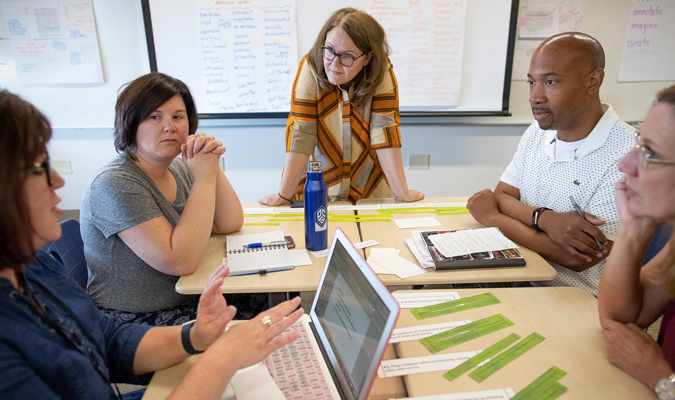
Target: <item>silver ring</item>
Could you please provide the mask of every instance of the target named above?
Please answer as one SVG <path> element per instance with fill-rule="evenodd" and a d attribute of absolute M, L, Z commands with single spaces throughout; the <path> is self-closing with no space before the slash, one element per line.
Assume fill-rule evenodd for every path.
<path fill-rule="evenodd" d="M 262 323 L 264 325 L 269 325 L 272 321 L 271 322 L 271 317 L 269 316 L 265 316 L 264 318 L 263 316 Z"/>

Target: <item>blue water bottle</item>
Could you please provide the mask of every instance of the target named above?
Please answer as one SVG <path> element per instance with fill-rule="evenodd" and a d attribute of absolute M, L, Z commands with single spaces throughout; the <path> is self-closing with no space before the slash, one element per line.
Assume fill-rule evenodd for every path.
<path fill-rule="evenodd" d="M 304 188 L 305 236 L 306 249 L 312 251 L 323 250 L 327 248 L 327 224 L 328 220 L 327 205 L 327 188 L 324 179 L 322 167 L 320 161 L 309 161 L 306 180 Z"/>

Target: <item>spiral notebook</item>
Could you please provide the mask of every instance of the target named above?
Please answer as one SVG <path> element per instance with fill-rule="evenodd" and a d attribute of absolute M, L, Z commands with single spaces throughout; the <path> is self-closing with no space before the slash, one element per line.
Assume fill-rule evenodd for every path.
<path fill-rule="evenodd" d="M 286 244 L 249 249 L 243 246 L 253 243 L 265 243 L 277 241 L 286 241 L 282 231 L 246 235 L 226 236 L 226 255 L 227 265 L 230 270 L 229 276 L 234 276 L 252 274 L 263 274 L 270 272 L 294 269 L 294 267 L 288 248 Z"/>

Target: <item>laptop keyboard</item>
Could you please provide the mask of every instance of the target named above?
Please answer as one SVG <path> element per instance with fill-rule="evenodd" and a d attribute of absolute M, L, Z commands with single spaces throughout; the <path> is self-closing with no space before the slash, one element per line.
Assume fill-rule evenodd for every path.
<path fill-rule="evenodd" d="M 283 393 L 287 400 L 300 399 L 308 399 L 325 400 L 332 399 L 329 388 L 312 347 L 306 330 L 300 320 L 286 329 L 285 333 L 296 331 L 300 333 L 300 337 L 295 341 L 271 353 L 265 362 L 271 375 Z"/>

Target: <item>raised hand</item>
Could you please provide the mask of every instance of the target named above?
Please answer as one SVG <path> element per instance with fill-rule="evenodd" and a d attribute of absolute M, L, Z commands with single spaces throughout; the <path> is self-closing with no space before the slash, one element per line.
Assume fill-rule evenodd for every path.
<path fill-rule="evenodd" d="M 225 277 L 229 274 L 229 269 L 222 264 L 209 278 L 205 289 L 200 298 L 195 325 L 191 331 L 191 340 L 194 348 L 199 351 L 205 351 L 218 337 L 224 333 L 226 325 L 233 319 L 237 311 L 234 306 L 228 306 L 224 297 L 220 291 L 221 286 Z"/>

